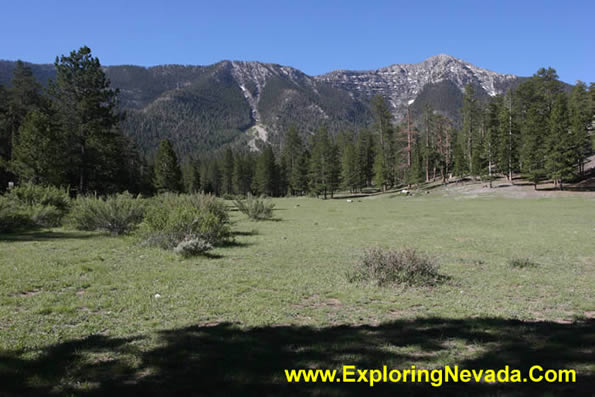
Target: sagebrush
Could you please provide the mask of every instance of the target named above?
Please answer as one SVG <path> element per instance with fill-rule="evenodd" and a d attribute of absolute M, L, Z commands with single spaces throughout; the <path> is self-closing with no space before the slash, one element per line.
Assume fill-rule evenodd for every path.
<path fill-rule="evenodd" d="M 90 231 L 105 231 L 114 235 L 118 235 L 128 233 L 132 231 L 142 222 L 145 211 L 145 204 L 143 199 L 139 196 L 134 196 L 127 192 L 113 195 L 102 198 L 94 196 L 81 196 L 76 199 L 69 218 L 71 223 L 76 229 Z"/>
<path fill-rule="evenodd" d="M 238 209 L 238 210 L 247 215 L 250 219 L 255 220 L 265 220 L 272 219 L 273 215 L 273 211 L 275 204 L 271 201 L 262 197 L 255 197 L 249 194 L 246 199 L 242 200 L 240 199 L 234 200 L 234 203 Z"/>
<path fill-rule="evenodd" d="M 12 188 L 2 197 L 2 215 L 0 215 L 0 229 L 4 231 L 11 231 L 33 227 L 55 227 L 61 225 L 63 219 L 67 214 L 71 206 L 71 201 L 68 190 L 52 186 L 47 186 L 37 185 L 30 183 L 26 183 Z"/>
<path fill-rule="evenodd" d="M 353 282 L 358 281 L 370 281 L 380 286 L 395 284 L 400 284 L 412 286 L 428 286 L 435 285 L 444 278 L 439 272 L 439 267 L 435 259 L 411 249 L 396 250 L 376 248 L 366 250 L 356 265 L 354 271 L 348 274 L 349 280 Z"/>
<path fill-rule="evenodd" d="M 150 245 L 154 245 L 166 249 L 177 249 L 180 254 L 192 253 L 196 254 L 204 252 L 212 247 L 222 243 L 230 236 L 229 218 L 225 204 L 214 196 L 197 194 L 187 195 L 180 195 L 167 193 L 152 198 L 142 227 L 142 235 L 145 242 Z"/>

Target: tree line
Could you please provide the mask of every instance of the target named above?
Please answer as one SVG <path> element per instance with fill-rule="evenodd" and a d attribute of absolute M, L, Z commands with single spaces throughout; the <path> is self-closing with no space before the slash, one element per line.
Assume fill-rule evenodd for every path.
<path fill-rule="evenodd" d="M 125 115 L 119 110 L 118 90 L 112 89 L 98 59 L 92 55 L 89 47 L 83 47 L 67 56 L 56 57 L 56 77 L 44 90 L 34 77 L 31 70 L 22 62 L 17 62 L 10 88 L 0 87 L 0 191 L 6 189 L 9 182 L 30 182 L 47 185 L 69 186 L 73 192 L 84 194 L 91 192 L 102 194 L 126 190 L 139 191 L 143 189 L 147 168 L 133 142 L 120 131 L 120 124 Z"/>
<path fill-rule="evenodd" d="M 583 175 L 585 161 L 592 152 L 592 127 L 595 104 L 594 85 L 589 88 L 580 81 L 569 91 L 559 80 L 555 70 L 543 68 L 517 87 L 484 103 L 476 96 L 473 86 L 466 85 L 462 109 L 462 124 L 458 126 L 446 117 L 427 106 L 421 116 L 413 121 L 408 113 L 401 123 L 395 124 L 389 108 L 383 97 L 375 97 L 371 103 L 376 122 L 369 128 L 356 132 L 345 132 L 332 137 L 324 126 L 304 140 L 295 125 L 288 130 L 276 151 L 268 144 L 260 154 L 233 150 L 229 147 L 217 154 L 205 155 L 201 160 L 189 159 L 183 162 L 180 171 L 176 171 L 177 160 L 169 142 L 163 141 L 158 155 L 170 159 L 156 162 L 156 190 L 203 191 L 219 195 L 252 193 L 277 196 L 310 194 L 326 198 L 339 190 L 358 192 L 371 187 L 382 190 L 434 181 L 458 180 L 468 177 L 488 182 L 490 186 L 494 177 L 503 176 L 513 183 L 513 175 L 520 175 L 536 185 L 549 178 L 561 190 L 564 183 Z M 165 169 L 159 164 L 170 164 Z"/>
<path fill-rule="evenodd" d="M 251 194 L 277 196 L 310 194 L 326 198 L 341 190 L 360 192 L 367 188 L 382 190 L 434 181 L 444 182 L 469 177 L 490 181 L 500 174 L 512 181 L 514 175 L 521 175 L 536 185 L 549 178 L 559 188 L 584 173 L 585 160 L 592 152 L 592 132 L 595 87 L 579 82 L 569 90 L 559 81 L 555 70 L 543 68 L 516 88 L 485 102 L 479 99 L 471 85 L 465 87 L 460 126 L 428 106 L 415 120 L 408 114 L 397 124 L 384 97 L 374 97 L 370 103 L 375 122 L 369 128 L 332 135 L 324 124 L 312 134 L 300 132 L 295 124 L 283 135 L 279 146 L 266 145 L 259 153 L 225 147 L 218 152 L 186 157 L 179 161 L 170 140 L 162 140 L 155 156 L 147 161 L 136 148 L 132 139 L 122 134 L 120 126 L 125 116 L 119 109 L 118 91 L 111 88 L 98 60 L 87 46 L 79 50 L 56 59 L 56 78 L 45 91 L 22 62 L 18 62 L 10 88 L 0 88 L 0 181 L 2 190 L 14 180 L 69 187 L 79 193 L 95 192 L 101 194 L 125 190 L 149 194 L 162 191 L 212 193 L 218 195 L 242 195 Z"/>

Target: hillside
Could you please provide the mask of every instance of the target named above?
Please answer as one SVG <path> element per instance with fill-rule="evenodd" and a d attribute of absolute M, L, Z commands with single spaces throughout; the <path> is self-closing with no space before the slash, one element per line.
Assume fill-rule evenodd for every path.
<path fill-rule="evenodd" d="M 265 141 L 277 145 L 290 125 L 296 124 L 303 135 L 309 135 L 324 123 L 333 134 L 343 130 L 354 130 L 368 125 L 372 120 L 369 104 L 372 96 L 381 95 L 387 98 L 396 121 L 401 120 L 406 111 L 407 103 L 413 100 L 412 110 L 415 116 L 427 103 L 456 122 L 461 118 L 458 112 L 465 84 L 472 84 L 480 97 L 486 98 L 503 93 L 506 89 L 519 83 L 522 79 L 514 75 L 492 72 L 447 55 L 437 55 L 417 64 L 391 66 L 371 71 L 337 71 L 318 76 L 310 76 L 292 67 L 258 62 L 226 61 L 207 66 L 162 65 L 147 68 L 133 65 L 109 66 L 105 68 L 113 86 L 120 89 L 121 105 L 128 115 L 122 127 L 127 134 L 134 137 L 144 152 L 153 152 L 161 138 L 170 138 L 181 154 L 213 150 L 225 144 L 247 145 L 251 150 L 257 150 Z M 45 85 L 55 75 L 53 65 L 30 65 L 36 77 Z M 0 84 L 9 85 L 15 62 L 11 61 L 0 61 Z"/>

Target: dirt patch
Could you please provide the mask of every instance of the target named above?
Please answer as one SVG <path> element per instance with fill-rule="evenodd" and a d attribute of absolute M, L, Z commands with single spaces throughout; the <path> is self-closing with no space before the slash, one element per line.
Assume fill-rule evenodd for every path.
<path fill-rule="evenodd" d="M 584 314 L 585 318 L 590 319 L 595 319 L 595 311 L 586 311 Z"/>

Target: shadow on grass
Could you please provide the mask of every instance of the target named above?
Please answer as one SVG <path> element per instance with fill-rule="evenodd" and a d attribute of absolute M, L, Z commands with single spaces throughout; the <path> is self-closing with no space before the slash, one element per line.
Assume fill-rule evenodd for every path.
<path fill-rule="evenodd" d="M 45 241 L 57 239 L 90 239 L 98 236 L 100 234 L 96 234 L 73 231 L 64 232 L 60 231 L 44 230 L 30 230 L 28 231 L 24 231 L 9 233 L 0 233 L 0 241 L 22 242 L 39 241 Z"/>
<path fill-rule="evenodd" d="M 437 389 L 425 383 L 376 384 L 373 388 L 361 383 L 311 383 L 289 384 L 285 381 L 284 369 L 314 368 L 333 369 L 346 365 L 375 369 L 386 365 L 390 368 L 409 369 L 413 363 L 417 369 L 440 367 L 447 364 L 473 369 L 501 369 L 507 365 L 527 376 L 530 366 L 539 365 L 546 369 L 569 369 L 593 364 L 594 320 L 567 324 L 544 322 L 531 323 L 493 318 L 454 319 L 428 318 L 408 321 L 401 320 L 374 326 L 338 326 L 319 328 L 304 326 L 269 326 L 245 329 L 226 323 L 159 331 L 156 346 L 147 350 L 139 347 L 138 338 L 124 338 L 93 336 L 80 340 L 69 341 L 45 348 L 39 357 L 27 360 L 25 350 L 0 352 L 0 390 L 8 395 L 46 395 L 54 392 L 61 395 L 152 395 L 218 395 L 233 396 L 330 395 L 337 396 L 382 395 L 540 395 L 589 395 L 595 388 L 594 372 L 578 371 L 576 383 L 448 383 Z"/>

